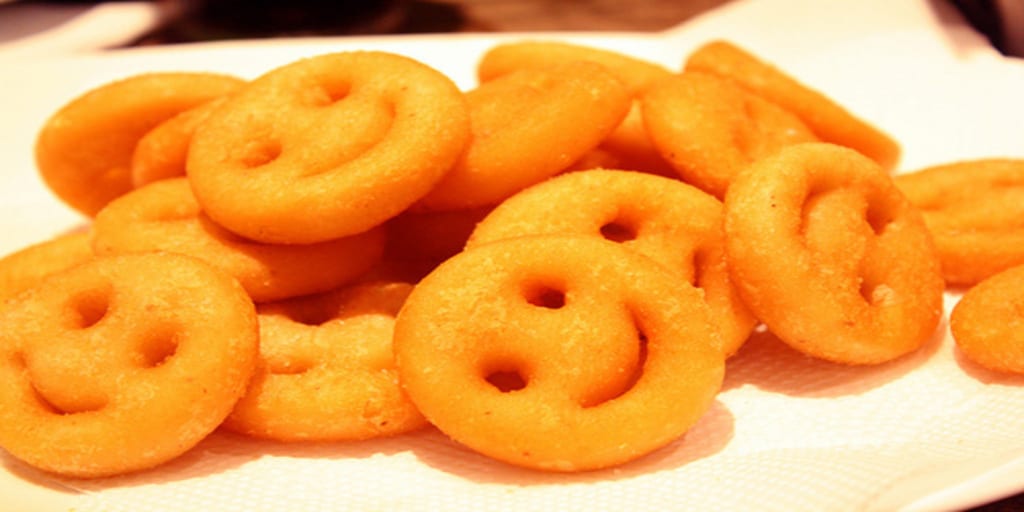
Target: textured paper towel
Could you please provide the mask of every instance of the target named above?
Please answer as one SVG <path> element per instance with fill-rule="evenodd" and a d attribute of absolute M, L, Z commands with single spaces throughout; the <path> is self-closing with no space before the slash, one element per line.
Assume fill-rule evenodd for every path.
<path fill-rule="evenodd" d="M 1024 379 L 997 377 L 960 360 L 945 336 L 905 360 L 869 369 L 840 367 L 801 356 L 768 335 L 758 335 L 730 362 L 723 392 L 709 413 L 683 439 L 640 460 L 615 469 L 580 475 L 550 475 L 512 468 L 471 453 L 433 430 L 392 439 L 353 444 L 285 445 L 253 441 L 227 434 L 215 434 L 192 452 L 158 471 L 96 482 L 70 483 L 90 493 L 80 510 L 114 511 L 173 510 L 456 510 L 665 510 L 683 507 L 696 510 L 870 510 L 901 479 L 991 453 L 1024 453 L 1024 441 L 1019 434 L 1024 425 Z"/>
<path fill-rule="evenodd" d="M 728 365 L 724 387 L 713 407 L 684 438 L 646 457 L 615 469 L 579 475 L 551 475 L 512 468 L 471 453 L 432 430 L 390 439 L 356 443 L 281 445 L 217 433 L 177 460 L 151 472 L 97 481 L 62 481 L 84 492 L 77 511 L 214 510 L 654 510 L 890 510 L 1000 463 L 1024 456 L 1024 379 L 994 375 L 959 359 L 944 324 L 928 347 L 899 361 L 872 368 L 847 368 L 803 357 L 766 334 L 758 333 Z M 1018 91 L 1024 90 L 1024 66 L 997 56 L 947 11 L 927 1 L 784 1 L 735 3 L 660 36 L 655 47 L 663 52 L 651 58 L 676 67 L 691 47 L 713 37 L 727 37 L 748 46 L 894 134 L 904 145 L 903 170 L 954 159 L 1001 155 L 1024 157 L 1017 123 L 1024 115 Z M 204 56 L 238 67 L 289 56 L 287 45 L 251 46 L 236 54 L 222 47 Z M 465 60 L 453 65 L 435 53 L 426 59 L 449 73 L 471 76 Z M 476 38 L 454 38 L 445 44 L 455 52 L 486 47 Z M 649 39 L 624 37 L 605 41 L 611 47 L 650 46 Z M 380 47 L 381 41 L 349 40 L 343 46 Z M 145 57 L 164 64 L 175 60 L 164 53 Z M 111 56 L 113 64 L 138 63 L 123 56 Z M 179 60 L 196 66 L 195 53 Z M 327 52 L 338 47 L 325 44 L 316 48 Z M 6 458 L 8 469 L 19 465 Z"/>

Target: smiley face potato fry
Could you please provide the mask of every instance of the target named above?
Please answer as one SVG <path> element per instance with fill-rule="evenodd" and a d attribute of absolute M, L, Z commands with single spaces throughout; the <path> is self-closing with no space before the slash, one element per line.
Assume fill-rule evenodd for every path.
<path fill-rule="evenodd" d="M 952 309 L 950 324 L 960 355 L 994 371 L 1022 373 L 1020 344 L 1011 331 L 1021 323 L 1020 280 L 1018 230 L 1019 180 L 1003 172 L 1012 159 L 993 158 L 892 177 L 901 149 L 896 140 L 762 59 L 725 40 L 697 46 L 675 69 L 607 49 L 538 40 L 500 43 L 465 65 L 478 82 L 460 85 L 423 61 L 384 51 L 344 51 L 303 57 L 245 79 L 215 73 L 157 72 L 116 79 L 67 102 L 42 126 L 34 149 L 40 175 L 57 200 L 81 212 L 88 224 L 70 234 L 39 233 L 40 243 L 0 255 L 0 448 L 36 469 L 65 477 L 100 478 L 164 467 L 218 430 L 252 444 L 357 442 L 434 427 L 451 441 L 503 464 L 559 474 L 616 467 L 677 443 L 696 427 L 719 428 L 710 418 L 731 362 L 773 356 L 745 342 L 761 326 L 794 350 L 855 375 L 859 367 L 895 361 L 937 339 L 945 299 L 962 291 L 947 285 L 979 283 Z M 951 202 L 955 211 L 985 205 L 953 228 L 935 220 Z M 1009 236 L 979 243 L 976 230 Z"/>
<path fill-rule="evenodd" d="M 258 329 L 254 305 L 237 281 L 194 258 L 168 253 L 147 253 L 96 259 L 53 275 L 16 298 L 0 304 L 0 446 L 31 465 L 56 474 L 79 477 L 100 477 L 148 469 L 177 457 L 203 439 L 223 421 L 245 389 L 254 369 L 258 347 Z"/>

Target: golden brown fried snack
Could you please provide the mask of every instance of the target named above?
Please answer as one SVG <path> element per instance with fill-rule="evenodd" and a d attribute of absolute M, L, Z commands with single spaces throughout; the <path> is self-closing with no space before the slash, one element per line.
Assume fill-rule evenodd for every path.
<path fill-rule="evenodd" d="M 711 311 L 714 324 L 719 329 L 725 356 L 733 355 L 748 337 L 757 321 L 743 303 L 730 279 L 726 263 L 722 203 L 696 188 L 679 181 L 637 172 L 614 170 L 591 170 L 562 175 L 527 189 L 503 202 L 477 225 L 466 245 L 467 249 L 498 240 L 518 236 L 548 234 L 589 236 L 618 242 L 657 261 L 700 290 Z"/>
<path fill-rule="evenodd" d="M 256 302 L 265 302 L 330 290 L 356 279 L 380 259 L 386 239 L 383 226 L 352 236 L 309 245 L 281 245 L 256 242 L 239 237 L 211 221 L 199 207 L 185 177 L 154 182 L 113 201 L 97 215 L 94 225 L 93 249 L 98 256 L 159 250 L 182 253 L 201 259 L 236 278 Z"/>
<path fill-rule="evenodd" d="M 469 119 L 464 96 L 448 77 L 420 62 L 394 54 L 382 52 L 342 52 L 308 58 L 271 70 L 228 99 L 193 135 L 186 170 L 201 208 L 217 223 L 242 236 L 266 243 L 310 244 L 361 233 L 384 223 L 422 197 L 448 172 L 464 150 L 469 137 Z"/>
<path fill-rule="evenodd" d="M 186 167 L 187 155 L 192 136 L 199 124 L 206 120 L 218 106 L 224 102 L 227 96 L 222 96 L 180 113 L 157 125 L 139 140 L 133 152 L 131 162 L 131 177 L 133 187 L 138 188 L 151 182 L 186 175 Z"/>
<path fill-rule="evenodd" d="M 900 156 L 900 145 L 887 134 L 857 117 L 823 94 L 799 82 L 781 70 L 728 41 L 719 40 L 705 44 L 690 55 L 685 64 L 685 70 L 712 73 L 735 81 L 752 92 L 782 107 L 796 115 L 813 130 L 814 134 L 823 141 L 852 148 L 874 160 L 885 170 L 890 171 L 896 166 Z"/>
<path fill-rule="evenodd" d="M 472 121 L 472 139 L 466 152 L 451 171 L 417 206 L 418 211 L 463 210 L 494 205 L 524 188 L 565 170 L 583 155 L 597 146 L 625 117 L 631 102 L 628 90 L 601 65 L 580 61 L 552 68 L 523 69 L 489 81 L 466 93 Z"/>
<path fill-rule="evenodd" d="M 853 150 L 824 142 L 790 146 L 754 164 L 735 179 L 725 199 L 726 248 L 730 272 L 751 311 L 778 337 L 796 349 L 816 357 L 844 364 L 868 364 L 885 362 L 918 349 L 931 337 L 941 317 L 944 287 L 937 254 L 921 215 L 896 188 L 891 179 L 876 163 Z"/>
<path fill-rule="evenodd" d="M 643 120 L 654 146 L 683 180 L 719 198 L 724 196 L 735 175 L 751 163 L 773 153 L 784 146 L 817 140 L 809 128 L 790 112 L 745 90 L 723 78 L 701 72 L 688 72 L 657 82 L 641 99 Z"/>
<path fill-rule="evenodd" d="M 959 350 L 972 361 L 984 367 L 995 371 L 1020 374 L 1024 373 L 1024 264 L 1007 269 L 985 279 L 968 290 L 952 310 L 950 320 L 950 329 Z"/>
<path fill-rule="evenodd" d="M 720 388 L 725 366 L 719 341 L 699 292 L 652 260 L 611 242 L 587 237 L 525 236 L 479 245 L 446 261 L 417 285 L 402 308 L 395 325 L 394 348 L 403 385 L 424 416 L 452 439 L 488 456 L 519 466 L 552 471 L 580 471 L 617 465 L 641 456 L 681 436 L 705 413 Z"/>
<path fill-rule="evenodd" d="M 586 170 L 603 168 L 633 170 L 666 177 L 678 178 L 679 174 L 667 160 L 661 156 L 654 144 L 643 121 L 641 102 L 635 99 L 627 116 L 611 134 L 603 140 L 599 146 L 584 155 L 571 166 L 570 170 Z"/>
<path fill-rule="evenodd" d="M 85 230 L 61 235 L 46 241 L 29 246 L 3 257 L 0 261 L 0 300 L 14 295 L 34 286 L 45 277 L 91 260 L 93 256 L 90 243 L 90 233 Z"/>
<path fill-rule="evenodd" d="M 179 113 L 235 90 L 244 83 L 241 79 L 221 74 L 177 72 L 141 74 L 101 85 L 70 101 L 49 118 L 39 133 L 35 148 L 36 161 L 42 178 L 56 196 L 73 208 L 88 216 L 93 216 L 111 200 L 132 189 L 131 161 L 137 142 L 155 126 Z"/>
<path fill-rule="evenodd" d="M 656 82 L 673 73 L 661 65 L 611 50 L 577 44 L 549 41 L 517 41 L 494 46 L 482 56 L 477 68 L 478 79 L 483 83 L 520 69 L 540 69 L 578 61 L 587 61 L 602 65 L 626 86 L 634 100 Z M 665 161 L 653 146 L 642 121 L 638 102 L 634 101 L 628 114 L 618 127 L 603 140 L 600 145 L 573 164 L 573 169 L 587 169 L 600 167 L 635 170 L 674 177 L 671 166 Z"/>
<path fill-rule="evenodd" d="M 96 259 L 47 278 L 36 287 L 0 305 L 0 445 L 16 457 L 44 471 L 76 477 L 102 477 L 155 467 L 189 450 L 222 422 L 244 391 L 251 376 L 258 351 L 257 321 L 253 303 L 234 279 L 193 258 L 174 254 L 149 253 Z"/>
<path fill-rule="evenodd" d="M 912 203 L 922 211 L 926 223 L 932 233 L 942 264 L 943 274 L 948 284 L 971 285 L 1004 270 L 1024 263 L 1024 159 L 980 159 L 939 165 L 895 177 L 896 184 Z"/>
<path fill-rule="evenodd" d="M 629 90 L 631 94 L 636 95 L 647 89 L 652 83 L 673 73 L 664 66 L 620 52 L 584 45 L 555 41 L 525 40 L 498 44 L 492 47 L 483 54 L 477 66 L 477 75 L 480 82 L 486 82 L 507 74 L 523 69 L 540 69 L 557 66 L 576 61 L 587 61 L 602 65 L 615 75 Z"/>
<path fill-rule="evenodd" d="M 433 212 L 420 212 L 408 211 L 388 221 L 386 225 L 388 239 L 381 262 L 360 279 L 371 280 L 382 278 L 416 283 L 442 262 L 461 251 L 477 223 L 491 211 L 491 206 L 476 209 Z"/>
<path fill-rule="evenodd" d="M 394 318 L 413 286 L 405 283 L 377 282 L 346 287 L 327 293 L 260 305 L 258 310 L 260 327 L 260 358 L 252 383 L 223 425 L 230 430 L 257 437 L 285 441 L 326 441 L 366 439 L 403 433 L 427 425 L 425 420 L 401 389 L 391 347 Z"/>

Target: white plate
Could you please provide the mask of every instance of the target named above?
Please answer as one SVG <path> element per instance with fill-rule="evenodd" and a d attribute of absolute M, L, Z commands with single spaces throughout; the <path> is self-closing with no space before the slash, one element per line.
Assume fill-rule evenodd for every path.
<path fill-rule="evenodd" d="M 876 368 L 843 368 L 806 359 L 767 339 L 755 339 L 729 364 L 726 384 L 714 407 L 685 438 L 643 459 L 617 469 L 582 475 L 537 474 L 510 468 L 467 452 L 432 431 L 387 440 L 335 445 L 273 445 L 216 434 L 183 457 L 153 472 L 96 482 L 59 481 L 38 473 L 0 451 L 0 495 L 12 509 L 59 510 L 221 509 L 282 510 L 289 503 L 297 508 L 386 509 L 619 509 L 921 510 L 962 508 L 1023 490 L 1024 440 L 1024 379 L 992 375 L 958 358 L 944 325 L 929 347 L 903 360 Z M 550 34 L 529 36 L 566 39 L 632 53 L 677 69 L 694 46 L 716 37 L 733 39 L 890 132 L 904 145 L 902 172 L 952 160 L 993 156 L 1024 157 L 1024 139 L 1017 125 L 1024 116 L 1024 64 L 998 55 L 941 4 L 926 2 L 780 0 L 771 2 L 738 2 L 662 34 Z M 0 58 L 4 68 L 0 116 L 0 255 L 79 225 L 83 220 L 52 197 L 36 176 L 31 149 L 39 125 L 59 106 L 94 85 L 146 70 L 215 70 L 249 77 L 303 56 L 353 49 L 377 49 L 406 54 L 443 70 L 463 87 L 472 87 L 475 58 L 494 43 L 522 35 L 445 35 L 267 41 L 149 48 L 41 59 Z"/>

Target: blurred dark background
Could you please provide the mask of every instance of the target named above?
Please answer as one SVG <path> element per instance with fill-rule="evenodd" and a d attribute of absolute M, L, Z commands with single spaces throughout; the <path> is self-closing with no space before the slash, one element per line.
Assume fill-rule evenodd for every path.
<path fill-rule="evenodd" d="M 666 29 L 730 0 L 447 0 L 384 0 L 370 1 L 348 0 L 308 0 L 286 1 L 262 0 L 164 0 L 179 12 L 177 18 L 152 36 L 147 41 L 187 41 L 250 37 L 315 35 L 454 32 L 464 31 L 617 30 L 656 31 Z M 1005 54 L 1020 54 L 1022 42 L 1011 38 L 1016 37 L 1024 20 L 1008 20 L 1008 16 L 1024 16 L 1024 0 L 936 0 L 951 2 L 977 30 L 985 35 L 996 48 Z"/>
<path fill-rule="evenodd" d="M 555 31 L 655 31 L 667 29 L 703 12 L 733 0 L 289 0 L 153 0 L 162 20 L 160 26 L 132 41 L 136 45 L 273 37 L 360 35 L 405 33 Z M 1024 56 L 1024 0 L 930 0 L 951 4 L 1000 51 L 1008 55 Z M 105 3 L 61 0 L 0 0 L 0 23 L 4 23 L 3 8 L 17 4 L 22 7 L 45 6 L 68 9 Z"/>
<path fill-rule="evenodd" d="M 183 41 L 246 37 L 313 35 L 461 32 L 470 31 L 498 32 L 552 30 L 635 30 L 648 31 L 665 29 L 699 13 L 724 3 L 729 0 L 574 0 L 552 1 L 524 0 L 434 0 L 385 0 L 369 1 L 347 0 L 301 0 L 288 2 L 268 0 L 171 0 L 178 17 L 152 37 L 158 40 Z"/>

